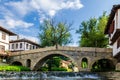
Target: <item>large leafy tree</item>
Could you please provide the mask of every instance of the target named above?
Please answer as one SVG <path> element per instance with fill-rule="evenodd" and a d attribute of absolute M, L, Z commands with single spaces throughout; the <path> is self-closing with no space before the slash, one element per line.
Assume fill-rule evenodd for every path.
<path fill-rule="evenodd" d="M 79 35 L 80 33 L 80 39 L 79 43 L 81 47 L 99 47 L 104 48 L 102 47 L 107 47 L 108 43 L 108 38 L 105 36 L 104 31 L 107 21 L 108 17 L 105 12 L 104 12 L 102 16 L 101 15 L 98 19 L 96 18 L 91 18 L 87 21 L 83 21 L 80 26 L 79 28 L 80 29 L 76 31 Z"/>
<path fill-rule="evenodd" d="M 61 22 L 55 23 L 52 19 L 51 21 L 47 20 L 45 20 L 43 24 L 43 25 L 40 26 L 40 31 L 39 35 L 40 41 L 42 47 L 49 46 L 55 46 L 56 44 L 56 49 L 58 45 L 65 45 L 71 42 L 71 34 L 70 33 L 71 27 L 70 23 L 69 26 L 67 23 L 63 23 Z"/>

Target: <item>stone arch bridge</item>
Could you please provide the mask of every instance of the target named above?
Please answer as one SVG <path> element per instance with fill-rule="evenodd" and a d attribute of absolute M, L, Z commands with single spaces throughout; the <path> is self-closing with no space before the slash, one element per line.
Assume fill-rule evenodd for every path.
<path fill-rule="evenodd" d="M 88 47 L 90 48 L 84 47 L 68 47 L 62 46 L 64 47 L 59 46 L 56 50 L 56 47 L 50 47 L 42 48 L 34 50 L 25 51 L 17 52 L 12 53 L 9 57 L 9 63 L 11 63 L 9 64 L 18 63 L 24 66 L 29 67 L 30 67 L 31 70 L 37 70 L 38 68 L 38 67 L 42 66 L 45 61 L 49 58 L 53 56 L 58 55 L 64 56 L 70 58 L 73 62 L 74 63 L 76 64 L 80 72 L 81 71 L 90 71 L 90 68 L 91 70 L 93 64 L 97 61 L 101 59 L 106 59 L 110 60 L 113 65 L 116 65 L 117 61 L 113 58 L 112 53 L 112 49 L 108 48 L 92 48 Z M 88 67 L 85 69 L 84 70 L 81 66 L 81 63 L 83 58 L 86 58 L 88 61 Z"/>

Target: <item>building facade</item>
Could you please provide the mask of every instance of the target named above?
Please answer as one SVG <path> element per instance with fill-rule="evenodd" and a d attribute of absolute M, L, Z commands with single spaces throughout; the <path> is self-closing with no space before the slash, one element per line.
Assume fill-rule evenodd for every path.
<path fill-rule="evenodd" d="M 32 41 L 25 39 L 17 39 L 19 40 L 14 40 L 10 41 L 9 50 L 12 51 L 20 51 L 29 50 L 36 49 L 40 47 L 40 45 Z"/>
<path fill-rule="evenodd" d="M 10 36 L 15 36 L 16 34 L 0 26 L 0 52 L 6 51 L 9 50 L 9 42 Z"/>
<path fill-rule="evenodd" d="M 112 9 L 107 23 L 105 31 L 105 34 L 108 34 L 109 38 L 109 43 L 113 48 L 113 56 L 117 58 L 119 61 L 120 59 L 120 4 L 118 5 L 114 5 Z"/>

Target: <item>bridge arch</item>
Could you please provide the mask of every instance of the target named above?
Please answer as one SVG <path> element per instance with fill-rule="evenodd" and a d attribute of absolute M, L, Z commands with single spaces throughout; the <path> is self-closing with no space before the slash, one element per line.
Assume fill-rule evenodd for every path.
<path fill-rule="evenodd" d="M 115 68 L 115 62 L 114 64 L 113 60 L 105 58 L 100 58 L 102 59 L 97 59 L 97 60 L 91 63 L 91 70 L 96 71 L 108 71 L 116 69 Z"/>
<path fill-rule="evenodd" d="M 22 63 L 18 61 L 14 61 L 13 63 L 12 61 L 12 65 L 22 66 Z"/>
<path fill-rule="evenodd" d="M 36 70 L 34 71 L 38 70 L 38 68 L 42 66 L 47 60 L 55 56 L 63 56 L 68 58 L 77 65 L 73 58 L 70 56 L 60 52 L 55 53 L 54 51 L 53 53 L 49 53 L 51 54 L 45 56 L 38 60 L 38 63 L 37 61 L 34 67 L 33 65 L 33 70 Z"/>
<path fill-rule="evenodd" d="M 82 57 L 81 66 L 83 68 L 87 68 L 88 66 L 88 60 L 85 56 L 83 59 Z"/>
<path fill-rule="evenodd" d="M 29 59 L 27 59 L 26 62 L 26 66 L 30 68 L 31 64 L 31 60 Z"/>

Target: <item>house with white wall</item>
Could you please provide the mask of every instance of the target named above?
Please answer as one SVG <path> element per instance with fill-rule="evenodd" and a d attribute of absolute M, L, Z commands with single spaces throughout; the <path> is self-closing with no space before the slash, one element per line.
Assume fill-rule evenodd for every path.
<path fill-rule="evenodd" d="M 25 39 L 21 39 L 15 40 L 10 41 L 9 50 L 13 52 L 18 51 L 31 50 L 36 49 L 40 47 L 40 45 L 35 42 L 29 40 L 24 38 Z"/>
<path fill-rule="evenodd" d="M 109 44 L 112 46 L 113 50 L 113 55 L 116 59 L 117 58 L 118 61 L 120 61 L 120 4 L 118 5 L 114 5 L 112 9 L 107 23 L 105 31 L 105 34 L 108 34 L 109 38 Z"/>
<path fill-rule="evenodd" d="M 5 51 L 9 50 L 9 42 L 10 36 L 15 36 L 16 34 L 0 26 L 0 51 L 1 53 Z"/>

